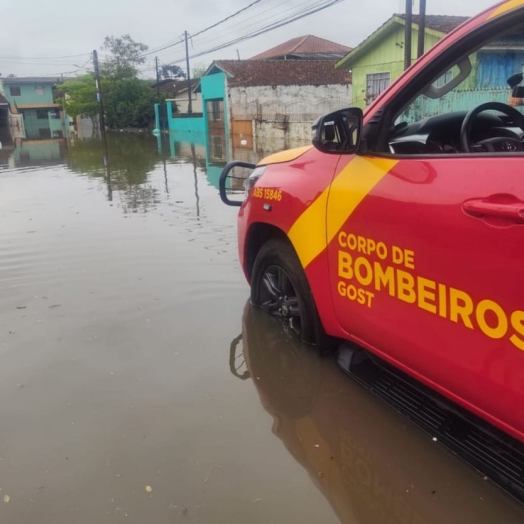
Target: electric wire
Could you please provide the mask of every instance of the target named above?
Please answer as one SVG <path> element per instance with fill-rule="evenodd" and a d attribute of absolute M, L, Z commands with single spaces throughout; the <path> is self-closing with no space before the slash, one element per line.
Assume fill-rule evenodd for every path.
<path fill-rule="evenodd" d="M 238 43 L 255 37 L 273 30 L 279 28 L 323 10 L 345 0 L 330 0 L 321 3 L 324 4 L 312 9 L 303 9 L 293 16 L 285 20 L 278 21 L 244 35 L 240 36 L 199 53 L 189 54 L 190 59 L 206 55 L 231 46 Z M 181 62 L 186 58 L 182 58 L 171 61 L 170 65 L 176 64 Z"/>
<path fill-rule="evenodd" d="M 267 0 L 255 0 L 248 5 L 223 19 L 199 31 L 192 36 L 194 37 L 198 35 L 202 34 L 220 25 L 233 18 L 246 11 L 255 5 Z M 150 50 L 142 54 L 142 56 L 147 56 L 161 51 L 180 44 L 185 42 L 185 38 L 168 45 L 162 46 L 158 48 Z"/>

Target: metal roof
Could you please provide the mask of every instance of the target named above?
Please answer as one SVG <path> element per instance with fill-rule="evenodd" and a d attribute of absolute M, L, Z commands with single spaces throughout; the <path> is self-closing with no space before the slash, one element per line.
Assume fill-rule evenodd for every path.
<path fill-rule="evenodd" d="M 12 84 L 16 85 L 23 84 L 56 84 L 62 81 L 60 77 L 53 78 L 47 77 L 0 77 L 0 81 L 4 84 Z"/>

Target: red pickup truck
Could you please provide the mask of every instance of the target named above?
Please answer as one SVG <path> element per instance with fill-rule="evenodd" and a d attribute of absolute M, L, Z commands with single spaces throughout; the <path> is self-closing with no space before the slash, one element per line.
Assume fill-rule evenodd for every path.
<path fill-rule="evenodd" d="M 221 194 L 224 202 L 239 206 L 238 233 L 240 261 L 251 287 L 251 302 L 283 320 L 306 341 L 321 346 L 336 342 L 351 348 L 356 344 L 389 368 L 399 371 L 519 441 L 524 441 L 524 305 L 524 117 L 513 101 L 523 98 L 524 30 L 524 0 L 510 0 L 496 5 L 464 23 L 426 53 L 364 111 L 351 107 L 320 117 L 313 127 L 313 145 L 272 155 L 255 165 L 240 164 L 253 169 L 245 183 L 246 195 L 244 202 L 232 201 L 231 169 L 240 163 L 228 164 L 221 175 Z M 488 80 L 500 78 L 500 69 L 506 74 L 503 86 Z M 488 67 L 500 68 L 491 76 Z"/>

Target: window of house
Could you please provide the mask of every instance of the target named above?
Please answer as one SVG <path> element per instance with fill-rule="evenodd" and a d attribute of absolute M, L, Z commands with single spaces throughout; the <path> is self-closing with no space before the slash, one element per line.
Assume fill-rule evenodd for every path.
<path fill-rule="evenodd" d="M 40 128 L 39 131 L 39 137 L 42 139 L 46 139 L 51 138 L 51 130 L 48 128 Z"/>
<path fill-rule="evenodd" d="M 21 96 L 21 88 L 18 86 L 10 86 L 10 92 L 11 96 Z"/>
<path fill-rule="evenodd" d="M 47 120 L 49 116 L 49 114 L 48 110 L 37 110 L 37 119 L 45 119 Z"/>
<path fill-rule="evenodd" d="M 211 136 L 211 154 L 213 159 L 216 160 L 216 159 L 221 160 L 223 157 L 223 137 L 221 136 Z"/>
<path fill-rule="evenodd" d="M 44 96 L 45 94 L 45 88 L 41 86 L 35 86 L 35 91 L 36 95 L 40 96 Z"/>
<path fill-rule="evenodd" d="M 366 104 L 368 105 L 372 103 L 379 95 L 389 87 L 390 83 L 390 74 L 388 71 L 383 73 L 378 73 L 366 75 Z"/>
<path fill-rule="evenodd" d="M 60 117 L 60 113 L 58 109 L 54 109 L 49 111 L 49 118 L 55 119 L 59 119 Z"/>
<path fill-rule="evenodd" d="M 207 102 L 207 106 L 208 116 L 209 121 L 223 121 L 223 100 L 211 100 Z"/>

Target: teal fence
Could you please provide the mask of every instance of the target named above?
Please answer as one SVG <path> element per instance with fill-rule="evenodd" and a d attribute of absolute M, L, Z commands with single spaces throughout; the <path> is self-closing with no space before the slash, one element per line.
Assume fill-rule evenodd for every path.
<path fill-rule="evenodd" d="M 173 113 L 172 108 L 172 103 L 168 101 L 164 104 L 155 104 L 155 117 L 157 130 L 158 129 L 162 131 L 191 133 L 205 133 L 205 121 L 202 113 L 197 113 L 192 115 Z"/>
<path fill-rule="evenodd" d="M 509 88 L 491 88 L 489 89 L 481 89 L 458 91 L 460 90 L 452 91 L 438 99 L 431 99 L 425 96 L 421 96 L 410 104 L 409 108 L 402 114 L 399 120 L 411 123 L 430 117 L 443 114 L 460 111 L 467 111 L 487 102 L 500 102 L 509 104 L 510 92 Z"/>

